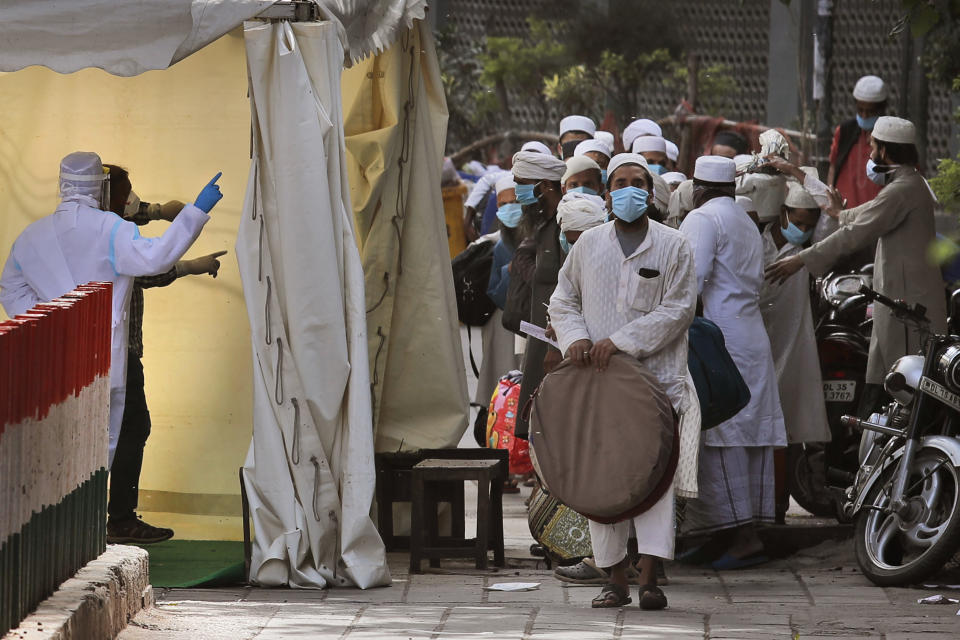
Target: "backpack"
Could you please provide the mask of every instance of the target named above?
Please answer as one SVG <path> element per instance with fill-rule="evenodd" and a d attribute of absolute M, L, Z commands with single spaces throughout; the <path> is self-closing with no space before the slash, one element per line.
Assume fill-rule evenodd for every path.
<path fill-rule="evenodd" d="M 695 385 L 701 408 L 701 430 L 708 430 L 737 415 L 750 402 L 751 394 L 737 367 L 725 346 L 725 341 L 721 330 L 716 324 L 698 315 L 694 320 L 689 330 L 688 368 Z"/>
<path fill-rule="evenodd" d="M 452 266 L 456 301 L 459 321 L 469 326 L 484 326 L 497 307 L 486 293 L 493 261 L 494 242 L 487 240 L 473 243 L 453 259 Z"/>
<path fill-rule="evenodd" d="M 500 378 L 491 400 L 487 415 L 486 446 L 495 449 L 505 449 L 509 451 L 509 474 L 523 474 L 531 472 L 533 468 L 529 452 L 529 441 L 514 436 L 517 416 L 520 410 L 519 403 L 522 375 L 521 371 L 511 371 Z"/>

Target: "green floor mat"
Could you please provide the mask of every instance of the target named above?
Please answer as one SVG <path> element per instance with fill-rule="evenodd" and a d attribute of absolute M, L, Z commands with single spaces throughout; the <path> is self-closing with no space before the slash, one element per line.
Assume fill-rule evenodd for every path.
<path fill-rule="evenodd" d="M 149 553 L 150 571 L 150 583 L 155 587 L 205 587 L 235 585 L 244 583 L 243 543 L 238 541 L 213 541 L 171 540 L 169 541 L 141 546 Z"/>

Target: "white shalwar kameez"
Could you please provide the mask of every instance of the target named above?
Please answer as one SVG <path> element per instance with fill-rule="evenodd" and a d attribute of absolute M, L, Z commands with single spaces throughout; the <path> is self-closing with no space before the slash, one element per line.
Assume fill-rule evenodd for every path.
<path fill-rule="evenodd" d="M 803 268 L 782 284 L 766 281 L 761 292 L 760 309 L 769 338 L 777 376 L 788 443 L 826 442 L 831 439 L 822 387 L 822 381 L 810 301 L 809 272 Z M 778 249 L 773 237 L 772 226 L 768 226 L 762 235 L 764 246 L 764 266 L 798 254 L 801 248 L 788 242 Z"/>
<path fill-rule="evenodd" d="M 110 380 L 111 394 L 109 440 L 109 462 L 111 466 L 120 430 L 125 397 L 127 342 L 127 311 L 134 277 L 166 272 L 178 261 L 196 239 L 210 216 L 189 203 L 180 212 L 162 236 L 154 238 L 142 238 L 136 225 L 112 213 L 97 209 L 95 198 L 81 195 L 64 199 L 53 214 L 30 224 L 15 241 L 0 279 L 0 303 L 11 317 L 25 312 L 38 303 L 49 301 L 91 281 L 112 281 L 112 341 Z"/>
<path fill-rule="evenodd" d="M 629 257 L 624 257 L 613 221 L 586 231 L 573 246 L 559 273 L 557 286 L 550 302 L 549 315 L 563 353 L 577 340 L 588 339 L 595 343 L 608 337 L 622 351 L 636 357 L 657 376 L 680 417 L 680 457 L 672 488 L 650 509 L 634 519 L 639 553 L 669 559 L 674 555 L 674 492 L 689 496 L 696 495 L 697 445 L 700 431 L 699 404 L 687 367 L 687 333 L 695 312 L 696 284 L 692 253 L 686 240 L 677 231 L 650 220 L 646 238 Z M 589 523 L 594 554 L 598 566 L 611 567 L 625 558 L 631 520 L 625 520 L 614 524 Z M 649 278 L 638 275 L 644 268 L 660 274 Z"/>
<path fill-rule="evenodd" d="M 763 244 L 758 230 L 743 208 L 730 197 L 719 197 L 690 212 L 680 226 L 680 232 L 687 237 L 694 253 L 698 286 L 702 299 L 704 317 L 718 325 L 724 336 L 726 347 L 750 390 L 751 398 L 747 406 L 731 419 L 703 433 L 699 475 L 699 498 L 687 504 L 684 526 L 690 534 L 734 527 L 756 521 L 772 521 L 774 516 L 773 448 L 786 446 L 786 437 L 771 349 L 759 307 L 759 294 L 764 280 Z"/>

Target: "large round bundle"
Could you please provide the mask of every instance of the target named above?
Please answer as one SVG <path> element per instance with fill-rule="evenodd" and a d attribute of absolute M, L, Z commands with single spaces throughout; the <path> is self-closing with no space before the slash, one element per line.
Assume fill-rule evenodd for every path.
<path fill-rule="evenodd" d="M 595 521 L 613 522 L 637 515 L 652 506 L 670 486 L 678 459 L 679 443 L 676 418 L 669 400 L 657 378 L 636 359 L 621 353 L 612 357 L 606 370 L 598 372 L 594 366 L 576 367 L 567 359 L 545 378 L 533 401 L 531 417 L 531 456 L 541 480 L 553 496 L 569 507 Z"/>

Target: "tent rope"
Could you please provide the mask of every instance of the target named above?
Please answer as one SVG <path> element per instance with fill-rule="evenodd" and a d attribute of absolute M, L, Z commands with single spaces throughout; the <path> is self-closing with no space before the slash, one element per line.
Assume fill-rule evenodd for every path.
<path fill-rule="evenodd" d="M 291 455 L 291 459 L 294 465 L 299 465 L 301 457 L 300 446 L 300 410 L 298 401 L 296 397 L 291 398 L 291 402 L 294 408 L 294 427 Z"/>

